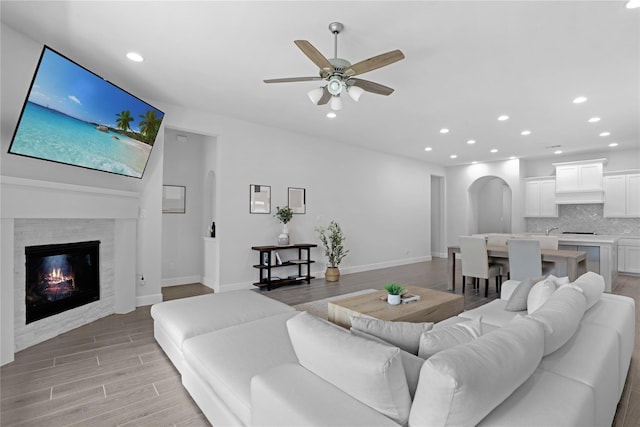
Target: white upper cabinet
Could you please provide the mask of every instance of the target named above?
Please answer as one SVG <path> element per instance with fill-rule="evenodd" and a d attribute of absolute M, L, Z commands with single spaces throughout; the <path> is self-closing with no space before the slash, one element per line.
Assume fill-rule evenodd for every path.
<path fill-rule="evenodd" d="M 556 170 L 555 193 L 556 191 L 556 203 L 561 204 L 603 203 L 603 184 L 603 169 L 607 159 L 597 159 L 593 160 L 559 163 L 554 163 Z"/>
<path fill-rule="evenodd" d="M 555 200 L 556 182 L 555 178 L 532 178 L 525 180 L 525 217 L 558 217 L 558 208 Z"/>
<path fill-rule="evenodd" d="M 640 173 L 624 173 L 620 174 L 615 174 L 604 176 L 604 185 L 605 197 L 603 215 L 604 217 L 623 218 L 627 217 L 640 218 Z"/>

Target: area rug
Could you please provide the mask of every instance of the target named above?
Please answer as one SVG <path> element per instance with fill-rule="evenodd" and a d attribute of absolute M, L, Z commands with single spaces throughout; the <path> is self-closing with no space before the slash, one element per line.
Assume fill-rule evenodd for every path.
<path fill-rule="evenodd" d="M 299 311 L 306 311 L 309 313 L 326 320 L 328 317 L 328 302 L 351 297 L 365 294 L 377 291 L 374 289 L 366 289 L 364 290 L 358 291 L 350 293 L 327 298 L 296 305 L 292 307 Z"/>

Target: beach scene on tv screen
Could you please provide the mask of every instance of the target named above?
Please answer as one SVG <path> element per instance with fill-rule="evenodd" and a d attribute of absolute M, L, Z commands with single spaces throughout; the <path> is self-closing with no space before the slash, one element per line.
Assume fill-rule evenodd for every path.
<path fill-rule="evenodd" d="M 141 100 L 49 49 L 45 48 L 9 151 L 11 153 L 140 178 L 143 173 L 164 114 Z"/>

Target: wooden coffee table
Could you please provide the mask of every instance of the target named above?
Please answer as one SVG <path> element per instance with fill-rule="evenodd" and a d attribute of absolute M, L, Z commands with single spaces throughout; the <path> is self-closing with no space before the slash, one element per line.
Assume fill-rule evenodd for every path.
<path fill-rule="evenodd" d="M 366 316 L 389 321 L 422 322 L 437 322 L 459 314 L 464 310 L 464 296 L 420 287 L 407 286 L 406 291 L 415 295 L 420 295 L 422 300 L 405 304 L 391 305 L 386 302 L 387 292 L 383 290 L 328 302 L 328 320 L 346 328 L 351 328 L 350 316 Z"/>

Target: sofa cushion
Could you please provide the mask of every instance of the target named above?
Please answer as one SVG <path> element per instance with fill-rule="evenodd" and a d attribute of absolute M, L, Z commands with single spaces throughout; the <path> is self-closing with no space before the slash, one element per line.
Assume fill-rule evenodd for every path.
<path fill-rule="evenodd" d="M 582 293 L 570 286 L 565 285 L 552 294 L 545 304 L 529 316 L 543 324 L 545 328 L 544 351 L 545 356 L 557 350 L 569 340 L 576 331 L 583 316 L 585 311 L 586 301 Z"/>
<path fill-rule="evenodd" d="M 419 378 L 420 370 L 425 359 L 401 349 L 400 350 L 402 363 L 411 398 L 413 399 Z M 357 330 L 352 327 L 350 331 L 352 335 L 375 341 L 388 346 L 393 346 L 393 344 L 387 342 L 380 338 L 362 331 Z"/>
<path fill-rule="evenodd" d="M 159 323 L 178 348 L 182 348 L 183 341 L 188 338 L 242 323 L 286 312 L 295 312 L 293 308 L 280 302 L 259 294 L 251 290 L 240 290 L 227 292 L 203 295 L 168 301 L 156 304 L 151 307 L 151 315 L 155 322 Z"/>
<path fill-rule="evenodd" d="M 544 280 L 544 277 L 537 277 L 521 281 L 521 282 L 515 289 L 511 295 L 506 305 L 505 309 L 508 311 L 522 311 L 527 309 L 527 300 L 529 293 L 534 285 Z"/>
<path fill-rule="evenodd" d="M 283 363 L 292 362 L 297 364 L 297 358 L 290 341 L 285 322 L 298 312 L 291 311 L 201 335 L 186 340 L 183 345 L 185 362 L 224 402 L 235 415 L 246 425 L 250 425 L 250 381 L 253 376 Z"/>
<path fill-rule="evenodd" d="M 618 398 L 620 398 L 625 384 L 630 363 L 631 356 L 634 350 L 636 330 L 635 325 L 636 311 L 634 299 L 624 296 L 604 293 L 594 306 L 587 310 L 581 322 L 583 324 L 594 324 L 609 328 L 617 333 L 620 359 L 619 368 L 619 375 L 618 379 L 619 383 Z"/>
<path fill-rule="evenodd" d="M 549 372 L 544 371 L 539 369 L 525 382 L 478 424 L 478 427 L 511 427 L 516 426 L 525 427 L 594 426 L 593 406 L 594 402 L 592 389 L 583 383 Z"/>
<path fill-rule="evenodd" d="M 527 311 L 530 315 L 532 313 L 542 306 L 551 296 L 555 292 L 557 288 L 554 278 L 547 278 L 546 280 L 538 282 L 531 289 L 527 298 Z"/>
<path fill-rule="evenodd" d="M 481 317 L 472 320 L 453 324 L 429 331 L 424 332 L 420 338 L 418 356 L 424 359 L 427 359 L 439 352 L 460 344 L 469 342 L 477 338 L 482 335 Z"/>
<path fill-rule="evenodd" d="M 298 364 L 283 364 L 252 378 L 251 385 L 251 426 L 327 426 L 370 427 L 399 426 L 395 422 L 349 395 Z"/>
<path fill-rule="evenodd" d="M 412 354 L 417 355 L 421 334 L 426 331 L 431 330 L 433 326 L 433 322 L 418 323 L 387 321 L 373 318 L 357 316 L 351 316 L 351 328 L 362 331 L 380 338 Z"/>
<path fill-rule="evenodd" d="M 405 424 L 408 418 L 411 400 L 401 358 L 400 349 L 380 344 L 366 339 L 351 335 L 348 331 L 328 322 L 304 312 L 288 320 L 287 326 L 293 347 L 301 365 L 338 388 L 400 424 Z"/>
<path fill-rule="evenodd" d="M 486 334 L 471 342 L 453 347 L 434 355 L 425 362 L 421 371 L 420 380 L 413 403 L 409 423 L 413 426 L 474 426 L 503 401 L 526 380 L 536 369 L 541 360 L 544 338 L 543 328 L 538 322 L 519 316 L 506 326 Z"/>
<path fill-rule="evenodd" d="M 475 319 L 481 316 L 483 328 L 488 325 L 496 327 L 501 327 L 507 324 L 520 314 L 526 314 L 526 311 L 520 312 L 516 312 L 508 311 L 505 309 L 507 301 L 501 299 L 497 299 L 478 307 L 461 313 L 457 316 L 469 319 Z M 434 330 L 439 328 L 439 324 L 434 325 Z"/>
<path fill-rule="evenodd" d="M 602 276 L 593 272 L 587 272 L 576 279 L 573 285 L 578 287 L 582 290 L 586 300 L 586 311 L 590 308 L 599 300 L 605 289 L 605 282 Z"/>
<path fill-rule="evenodd" d="M 611 425 L 615 414 L 618 398 L 619 349 L 617 333 L 609 328 L 598 325 L 581 322 L 578 329 L 568 342 L 556 351 L 543 358 L 538 368 L 584 383 L 593 389 L 594 401 L 595 425 L 600 426 Z"/>

